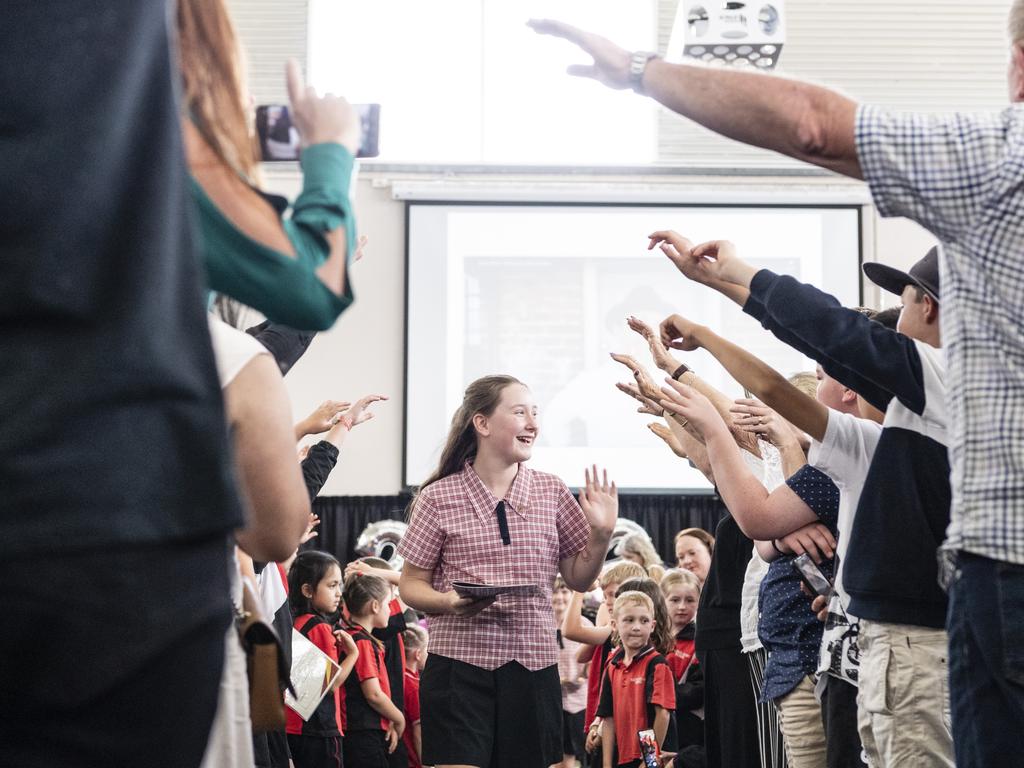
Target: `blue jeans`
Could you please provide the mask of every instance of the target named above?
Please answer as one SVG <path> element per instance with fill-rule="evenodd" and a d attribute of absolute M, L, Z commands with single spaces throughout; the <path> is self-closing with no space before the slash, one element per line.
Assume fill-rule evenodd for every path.
<path fill-rule="evenodd" d="M 950 692 L 955 755 L 958 768 L 975 768 L 995 766 L 1019 766 L 1024 757 L 1024 567 L 960 552 L 951 584 L 948 619 Z"/>

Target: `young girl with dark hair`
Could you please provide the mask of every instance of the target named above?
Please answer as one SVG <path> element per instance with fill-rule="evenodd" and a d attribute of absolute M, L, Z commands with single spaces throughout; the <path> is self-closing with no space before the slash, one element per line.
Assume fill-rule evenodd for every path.
<path fill-rule="evenodd" d="M 412 607 L 431 615 L 429 656 L 421 678 L 423 753 L 424 764 L 503 767 L 551 764 L 562 760 L 561 699 L 550 592 L 555 575 L 560 571 L 569 588 L 585 592 L 600 572 L 617 516 L 617 491 L 605 474 L 599 479 L 596 467 L 587 471 L 579 505 L 559 478 L 525 467 L 538 433 L 537 407 L 528 388 L 512 376 L 487 376 L 470 384 L 455 415 L 438 469 L 425 481 L 411 506 L 410 526 L 398 549 L 405 561 L 400 582 L 402 598 Z M 461 580 L 491 584 L 530 584 L 533 591 L 478 600 L 458 596 L 451 583 Z"/>
<path fill-rule="evenodd" d="M 385 663 L 383 643 L 371 634 L 376 629 L 387 628 L 390 617 L 391 585 L 378 576 L 353 573 L 346 578 L 344 588 L 345 602 L 348 614 L 345 630 L 359 651 L 354 674 L 345 681 L 342 711 L 342 720 L 345 730 L 344 748 L 345 764 L 360 768 L 388 768 L 388 754 L 395 751 L 405 729 L 404 715 L 391 699 L 391 688 Z"/>
<path fill-rule="evenodd" d="M 309 550 L 299 554 L 291 566 L 288 579 L 290 607 L 295 618 L 293 627 L 342 667 L 339 679 L 334 689 L 327 694 L 308 721 L 304 721 L 292 709 L 286 709 L 286 729 L 289 747 L 295 768 L 342 768 L 342 728 L 340 687 L 350 675 L 359 654 L 356 644 L 346 632 L 333 633 L 330 618 L 338 610 L 341 598 L 341 570 L 339 562 L 332 556 L 321 551 Z M 345 654 L 340 658 L 339 647 Z"/>

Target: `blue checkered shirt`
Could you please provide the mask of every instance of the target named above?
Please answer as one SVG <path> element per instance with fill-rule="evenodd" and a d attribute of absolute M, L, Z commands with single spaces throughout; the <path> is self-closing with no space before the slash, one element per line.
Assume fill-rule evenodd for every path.
<path fill-rule="evenodd" d="M 1024 104 L 1016 104 L 998 113 L 935 116 L 891 113 L 865 105 L 857 113 L 856 140 L 861 167 L 881 216 L 904 216 L 921 224 L 941 241 L 940 275 L 942 344 L 946 352 L 952 496 L 951 518 L 945 549 L 964 550 L 998 560 L 1024 564 Z"/>

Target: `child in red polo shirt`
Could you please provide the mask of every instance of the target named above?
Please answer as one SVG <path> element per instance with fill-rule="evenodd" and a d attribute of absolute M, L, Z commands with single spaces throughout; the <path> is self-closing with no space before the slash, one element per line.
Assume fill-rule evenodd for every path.
<path fill-rule="evenodd" d="M 407 755 L 409 768 L 422 768 L 422 737 L 421 733 L 419 691 L 420 681 L 419 674 L 427 660 L 428 632 L 418 624 L 409 625 L 404 633 L 405 661 L 404 684 L 404 713 L 406 720 L 406 728 L 403 737 Z"/>
<path fill-rule="evenodd" d="M 640 591 L 626 591 L 616 598 L 612 614 L 612 626 L 620 641 L 621 647 L 610 659 L 605 671 L 597 714 L 602 718 L 602 742 L 605 768 L 634 768 L 641 765 L 642 759 L 637 732 L 653 728 L 659 745 L 664 745 L 675 704 L 674 680 L 666 659 L 651 646 L 651 636 L 655 628 L 654 604 L 650 597 Z"/>
<path fill-rule="evenodd" d="M 670 569 L 661 580 L 660 587 L 666 600 L 675 646 L 674 651 L 667 657 L 676 685 L 676 716 L 678 757 L 676 762 L 682 764 L 704 764 L 704 724 L 703 720 L 704 694 L 703 671 L 695 655 L 695 623 L 701 588 L 699 578 L 690 571 L 679 569 Z"/>
<path fill-rule="evenodd" d="M 360 652 L 353 674 L 346 680 L 342 705 L 342 722 L 345 734 L 343 748 L 345 765 L 354 768 L 388 768 L 388 755 L 395 750 L 405 726 L 404 714 L 392 703 L 382 643 L 370 634 L 373 629 L 387 627 L 390 615 L 391 586 L 378 576 L 354 574 L 345 579 L 344 597 L 349 617 L 346 628 Z"/>

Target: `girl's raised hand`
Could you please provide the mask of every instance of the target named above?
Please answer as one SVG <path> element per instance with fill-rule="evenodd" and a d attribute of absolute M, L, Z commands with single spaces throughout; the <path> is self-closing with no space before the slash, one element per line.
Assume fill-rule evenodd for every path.
<path fill-rule="evenodd" d="M 596 464 L 590 469 L 585 469 L 585 485 L 580 489 L 579 502 L 589 523 L 593 529 L 611 534 L 614 529 L 618 514 L 618 506 L 617 489 L 614 481 L 609 482 L 607 470 L 602 470 L 600 476 Z"/>

